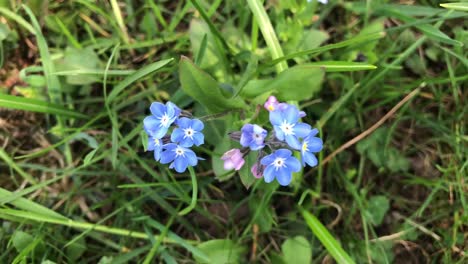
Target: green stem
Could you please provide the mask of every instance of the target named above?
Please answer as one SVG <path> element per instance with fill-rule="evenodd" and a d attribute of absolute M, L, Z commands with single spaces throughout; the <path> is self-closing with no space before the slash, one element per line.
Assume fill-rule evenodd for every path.
<path fill-rule="evenodd" d="M 198 190 L 198 185 L 195 172 L 193 169 L 193 167 L 189 166 L 188 169 L 190 173 L 192 182 L 192 199 L 190 205 L 181 211 L 179 213 L 180 216 L 186 215 L 187 214 L 195 208 L 197 202 Z"/>

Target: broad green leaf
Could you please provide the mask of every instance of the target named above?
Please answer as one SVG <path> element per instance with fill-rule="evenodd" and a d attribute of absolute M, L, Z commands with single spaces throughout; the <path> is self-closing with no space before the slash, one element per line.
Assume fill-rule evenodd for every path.
<path fill-rule="evenodd" d="M 293 238 L 288 238 L 282 245 L 283 260 L 287 264 L 307 264 L 311 263 L 312 253 L 312 249 L 310 244 L 305 237 L 301 236 L 297 236 Z"/>
<path fill-rule="evenodd" d="M 2 107 L 27 111 L 37 112 L 70 117 L 76 118 L 87 119 L 88 116 L 72 110 L 66 108 L 59 105 L 39 100 L 9 95 L 4 94 L 0 94 L 0 107 Z"/>
<path fill-rule="evenodd" d="M 209 262 L 206 262 L 196 256 L 194 256 L 197 263 L 230 263 L 234 264 L 237 263 L 241 263 L 243 256 L 247 249 L 244 245 L 237 245 L 234 241 L 227 239 L 216 239 L 214 240 L 207 241 L 198 245 L 198 248 L 207 255 L 210 260 Z"/>
<path fill-rule="evenodd" d="M 219 84 L 210 76 L 195 65 L 186 57 L 182 57 L 179 66 L 181 86 L 185 93 L 193 98 L 206 108 L 210 113 L 216 113 L 232 109 L 246 108 L 247 106 L 243 100 L 237 97 L 233 99 L 227 97 L 228 92 L 222 90 Z"/>
<path fill-rule="evenodd" d="M 155 62 L 144 67 L 132 74 L 127 77 L 116 85 L 113 89 L 109 95 L 107 99 L 108 102 L 112 102 L 117 96 L 117 95 L 134 82 L 144 77 L 149 74 L 156 72 L 167 65 L 171 62 L 173 61 L 172 57 L 171 59 L 168 59 Z"/>
<path fill-rule="evenodd" d="M 302 38 L 298 46 L 297 47 L 296 51 L 307 50 L 313 49 L 318 47 L 329 38 L 329 34 L 325 32 L 320 30 L 315 29 L 311 29 L 304 32 L 303 33 Z"/>
<path fill-rule="evenodd" d="M 200 51 L 203 47 L 203 40 L 205 39 L 206 46 L 205 47 L 201 61 L 197 55 L 197 60 L 199 60 L 199 66 L 204 69 L 217 65 L 220 61 L 220 55 L 216 48 L 216 44 L 208 25 L 202 20 L 198 19 L 192 19 L 190 23 L 189 31 L 192 53 L 200 55 Z"/>
<path fill-rule="evenodd" d="M 27 233 L 20 230 L 16 230 L 12 237 L 12 243 L 16 250 L 20 252 L 27 248 L 27 246 L 33 242 L 34 241 L 34 237 L 31 235 Z"/>
<path fill-rule="evenodd" d="M 333 257 L 338 264 L 354 264 L 355 262 L 351 258 L 343 249 L 340 245 L 338 241 L 332 236 L 326 228 L 315 216 L 301 208 L 300 209 L 304 219 L 309 227 L 313 233 L 327 250 L 329 254 Z"/>
<path fill-rule="evenodd" d="M 321 88 L 321 84 L 324 76 L 324 69 L 322 69 L 321 65 L 308 65 L 307 64 L 293 67 L 286 70 L 274 78 L 259 80 L 252 80 L 247 83 L 240 93 L 247 98 L 252 98 L 265 93 L 271 93 L 276 95 L 279 99 L 284 101 L 289 100 L 306 100 L 312 98 L 314 94 L 318 92 Z"/>
<path fill-rule="evenodd" d="M 366 212 L 368 219 L 374 226 L 379 226 L 382 222 L 384 218 L 384 217 L 388 210 L 390 205 L 388 198 L 384 196 L 379 195 L 377 196 L 371 196 L 368 202 L 368 206 Z"/>
<path fill-rule="evenodd" d="M 212 167 L 217 179 L 221 181 L 224 181 L 229 179 L 236 174 L 235 171 L 226 171 L 224 168 L 224 162 L 221 158 L 223 154 L 224 153 L 232 148 L 231 140 L 227 134 L 227 132 L 225 136 L 223 139 L 220 144 L 216 145 L 214 152 L 211 159 L 212 161 Z"/>
<path fill-rule="evenodd" d="M 1 42 L 6 39 L 10 32 L 10 31 L 9 27 L 5 24 L 4 23 L 0 23 L 0 42 Z"/>
<path fill-rule="evenodd" d="M 89 48 L 81 49 L 71 48 L 67 48 L 64 55 L 63 61 L 59 64 L 57 64 L 57 71 L 91 71 L 100 68 L 101 62 L 98 56 L 93 49 Z M 65 78 L 68 84 L 77 85 L 84 85 L 93 83 L 99 81 L 99 77 L 92 75 L 82 75 L 78 74 L 76 75 L 67 75 Z"/>
<path fill-rule="evenodd" d="M 458 2 L 454 3 L 443 3 L 439 5 L 443 7 L 445 7 L 444 8 L 456 10 L 463 11 L 468 11 L 468 2 Z"/>
<path fill-rule="evenodd" d="M 86 242 L 83 236 L 80 236 L 75 242 L 69 245 L 66 249 L 66 254 L 69 259 L 73 261 L 75 261 L 79 259 L 87 249 Z"/>
<path fill-rule="evenodd" d="M 256 179 L 253 175 L 251 171 L 251 167 L 253 166 L 257 159 L 257 154 L 259 153 L 254 152 L 250 152 L 245 158 L 244 156 L 245 163 L 242 168 L 238 171 L 242 183 L 246 189 L 249 189 Z"/>

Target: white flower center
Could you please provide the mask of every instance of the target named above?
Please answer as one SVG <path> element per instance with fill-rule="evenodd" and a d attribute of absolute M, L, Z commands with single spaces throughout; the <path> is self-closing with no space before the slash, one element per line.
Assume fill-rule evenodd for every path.
<path fill-rule="evenodd" d="M 308 150 L 308 146 L 306 141 L 304 141 L 302 146 L 302 150 L 303 152 L 307 152 Z"/>
<path fill-rule="evenodd" d="M 170 119 L 167 113 L 165 112 L 163 116 L 161 117 L 160 118 L 160 126 L 168 127 Z"/>
<path fill-rule="evenodd" d="M 193 136 L 195 132 L 190 126 L 189 128 L 183 129 L 184 133 L 184 138 L 188 138 L 187 137 L 191 139 L 192 139 Z"/>
<path fill-rule="evenodd" d="M 283 158 L 277 157 L 273 162 L 272 164 L 275 168 L 275 170 L 279 170 L 278 169 L 286 166 L 285 163 L 285 159 Z"/>
<path fill-rule="evenodd" d="M 154 138 L 154 143 L 156 146 L 160 146 L 160 140 L 156 138 Z"/>
<path fill-rule="evenodd" d="M 287 123 L 288 122 L 284 120 L 282 124 L 280 125 L 280 129 L 282 130 L 285 135 L 294 135 L 293 126 L 294 128 L 295 124 L 291 124 Z"/>
<path fill-rule="evenodd" d="M 184 156 L 185 152 L 185 150 L 179 146 L 174 150 L 175 152 L 177 157 L 180 156 Z"/>

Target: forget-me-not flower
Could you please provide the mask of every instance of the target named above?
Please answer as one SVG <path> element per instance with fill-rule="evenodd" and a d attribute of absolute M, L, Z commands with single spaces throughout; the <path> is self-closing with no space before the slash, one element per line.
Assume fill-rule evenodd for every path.
<path fill-rule="evenodd" d="M 261 164 L 266 166 L 263 175 L 266 183 L 270 183 L 276 178 L 280 185 L 287 186 L 291 182 L 292 176 L 292 172 L 296 172 L 300 171 L 301 167 L 299 160 L 292 156 L 292 152 L 287 149 L 280 149 L 269 155 L 268 155 L 261 159 Z"/>
<path fill-rule="evenodd" d="M 308 135 L 311 129 L 310 125 L 303 123 L 298 122 L 300 117 L 300 112 L 295 106 L 291 105 L 287 105 L 286 109 L 280 109 L 270 112 L 269 119 L 270 117 L 270 121 L 274 127 L 276 137 L 282 141 L 286 141 L 289 146 L 294 149 L 301 149 L 301 145 L 298 138 L 303 138 Z"/>
<path fill-rule="evenodd" d="M 194 145 L 198 146 L 204 143 L 204 135 L 200 132 L 204 129 L 204 124 L 200 120 L 196 119 L 191 119 L 184 117 L 177 119 L 176 123 L 179 127 L 175 128 L 171 135 L 171 141 L 178 144 L 183 147 L 190 147 Z"/>
<path fill-rule="evenodd" d="M 189 149 L 174 143 L 169 143 L 164 146 L 164 150 L 161 154 L 160 162 L 163 164 L 171 163 L 169 168 L 174 168 L 177 172 L 181 173 L 185 171 L 188 166 L 196 166 L 198 162 L 198 159 L 193 151 Z"/>
<path fill-rule="evenodd" d="M 301 150 L 302 164 L 305 168 L 306 163 L 307 164 L 312 167 L 316 166 L 318 163 L 316 156 L 312 153 L 316 153 L 321 151 L 323 147 L 323 142 L 321 138 L 315 137 L 318 133 L 319 132 L 316 128 L 310 131 L 310 133 L 303 139 Z"/>
<path fill-rule="evenodd" d="M 257 150 L 261 149 L 265 146 L 264 144 L 264 140 L 267 135 L 267 131 L 258 125 L 246 124 L 242 127 L 241 132 L 240 144 L 244 147 L 250 147 L 251 150 Z"/>
<path fill-rule="evenodd" d="M 168 129 L 173 122 L 177 119 L 181 112 L 181 111 L 176 105 L 171 102 L 167 102 L 166 105 L 158 102 L 151 103 L 150 110 L 152 115 L 147 117 L 143 120 L 144 126 L 145 131 L 151 136 L 160 139 L 167 133 Z"/>
<path fill-rule="evenodd" d="M 148 146 L 147 150 L 150 151 L 154 151 L 154 159 L 157 161 L 159 161 L 161 157 L 161 155 L 163 148 L 163 144 L 162 140 L 155 137 L 152 137 L 150 134 L 148 137 Z"/>

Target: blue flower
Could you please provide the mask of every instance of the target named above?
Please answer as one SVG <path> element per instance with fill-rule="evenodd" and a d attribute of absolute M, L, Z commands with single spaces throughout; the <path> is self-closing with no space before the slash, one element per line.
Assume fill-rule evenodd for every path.
<path fill-rule="evenodd" d="M 301 115 L 300 111 L 296 107 L 292 105 L 287 105 L 286 107 L 270 112 L 269 118 L 271 123 L 274 127 L 276 137 L 283 142 L 285 140 L 290 147 L 294 149 L 300 149 L 301 145 L 298 138 L 303 138 L 308 135 L 311 129 L 310 125 L 303 123 L 298 122 Z"/>
<path fill-rule="evenodd" d="M 147 133 L 153 137 L 157 138 L 161 138 L 167 133 L 168 129 L 173 122 L 177 119 L 181 112 L 181 111 L 174 103 L 168 102 L 164 105 L 158 102 L 153 102 L 150 107 L 150 110 L 152 114 L 151 116 L 147 116 L 144 120 L 144 128 Z"/>
<path fill-rule="evenodd" d="M 171 135 L 171 141 L 177 143 L 183 147 L 190 147 L 194 145 L 198 146 L 204 143 L 204 135 L 200 132 L 204 129 L 204 124 L 200 120 L 196 119 L 191 119 L 183 117 L 176 121 L 178 128 L 174 129 Z"/>
<path fill-rule="evenodd" d="M 302 160 L 302 164 L 305 168 L 305 164 L 307 164 L 312 167 L 316 166 L 318 163 L 316 156 L 312 153 L 316 153 L 321 151 L 323 147 L 323 142 L 321 138 L 315 137 L 318 133 L 319 131 L 316 129 L 314 129 L 310 131 L 309 135 L 306 136 L 303 141 L 301 151 Z"/>
<path fill-rule="evenodd" d="M 154 159 L 157 161 L 159 161 L 161 157 L 161 153 L 163 148 L 162 140 L 155 137 L 152 137 L 151 134 L 148 138 L 148 151 L 154 151 Z"/>
<path fill-rule="evenodd" d="M 242 127 L 241 132 L 240 144 L 244 147 L 250 147 L 251 150 L 257 150 L 261 149 L 265 146 L 264 144 L 264 140 L 267 135 L 267 131 L 265 130 L 261 127 L 257 125 L 247 124 L 246 124 Z"/>
<path fill-rule="evenodd" d="M 261 164 L 266 166 L 263 175 L 266 183 L 272 182 L 276 178 L 280 185 L 287 186 L 291 182 L 292 176 L 292 172 L 296 172 L 300 171 L 301 167 L 299 160 L 292 156 L 292 152 L 287 149 L 280 149 L 269 155 L 268 155 L 261 159 Z"/>
<path fill-rule="evenodd" d="M 189 149 L 174 143 L 169 143 L 164 146 L 165 150 L 161 153 L 161 157 L 160 162 L 163 164 L 171 163 L 169 168 L 174 168 L 177 172 L 181 173 L 185 171 L 188 166 L 196 166 L 198 162 L 198 159 L 193 151 Z"/>

